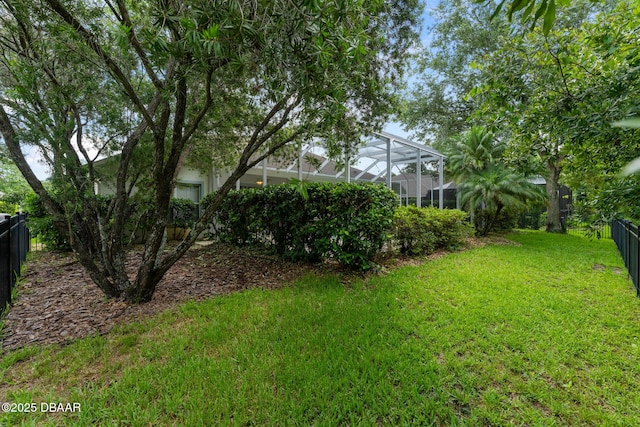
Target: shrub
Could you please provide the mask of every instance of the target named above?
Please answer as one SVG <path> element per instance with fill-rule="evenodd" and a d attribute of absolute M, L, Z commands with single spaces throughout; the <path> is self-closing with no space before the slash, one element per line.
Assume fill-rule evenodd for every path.
<path fill-rule="evenodd" d="M 198 218 L 198 214 L 195 203 L 189 199 L 173 198 L 170 202 L 169 211 L 170 215 L 168 222 L 171 226 L 182 228 L 188 228 L 192 226 Z"/>
<path fill-rule="evenodd" d="M 25 200 L 25 208 L 28 214 L 28 225 L 31 236 L 38 236 L 48 249 L 59 251 L 71 251 L 69 240 L 68 228 L 62 219 L 55 219 L 48 214 L 44 206 L 39 198 L 35 193 L 30 193 Z"/>
<path fill-rule="evenodd" d="M 270 246 L 279 254 L 289 259 L 317 261 L 330 256 L 350 268 L 366 270 L 371 267 L 371 260 L 389 238 L 388 232 L 392 224 L 393 213 L 397 203 L 397 195 L 382 185 L 351 183 L 307 183 L 302 192 L 299 185 L 281 185 L 235 191 L 229 191 L 215 217 L 216 233 L 220 240 L 237 244 L 261 243 Z M 214 196 L 209 194 L 203 201 L 203 206 L 208 206 Z"/>
<path fill-rule="evenodd" d="M 361 269 L 368 269 L 375 254 L 382 249 L 385 242 L 391 237 L 389 233 L 392 225 L 394 212 L 397 206 L 397 195 L 391 190 L 380 184 L 353 184 L 341 183 L 337 184 L 319 183 L 308 188 L 309 200 L 313 200 L 311 216 L 313 220 L 306 224 L 305 231 L 312 255 L 328 253 L 344 265 Z"/>
<path fill-rule="evenodd" d="M 256 193 L 257 189 L 245 189 L 241 190 L 230 190 L 223 200 L 214 217 L 214 234 L 220 241 L 240 245 L 250 244 L 256 242 L 256 234 L 258 227 L 259 216 L 255 213 L 257 200 Z M 201 206 L 205 210 L 211 203 L 217 193 L 211 193 L 201 200 Z"/>
<path fill-rule="evenodd" d="M 414 206 L 399 207 L 394 214 L 394 239 L 399 248 L 401 253 L 412 255 L 421 254 L 429 254 L 439 249 L 451 249 L 462 243 L 465 238 L 472 234 L 473 230 L 467 219 L 469 215 L 459 210 L 442 210 L 432 207 L 418 208 Z"/>
<path fill-rule="evenodd" d="M 539 230 L 544 224 L 542 220 L 542 216 L 544 212 L 544 207 L 533 207 L 520 214 L 518 221 L 518 228 L 525 229 Z"/>
<path fill-rule="evenodd" d="M 7 200 L 0 200 L 0 213 L 5 213 L 11 215 L 15 214 L 16 211 L 17 213 L 18 208 L 18 204 L 6 201 Z"/>
<path fill-rule="evenodd" d="M 510 232 L 517 226 L 518 220 L 523 211 L 519 210 L 506 208 L 501 210 L 496 217 L 490 211 L 479 209 L 475 211 L 474 218 L 475 226 L 477 235 L 485 235 L 489 232 L 492 232 L 502 234 Z M 493 221 L 493 223 L 489 228 L 485 230 L 486 223 Z"/>

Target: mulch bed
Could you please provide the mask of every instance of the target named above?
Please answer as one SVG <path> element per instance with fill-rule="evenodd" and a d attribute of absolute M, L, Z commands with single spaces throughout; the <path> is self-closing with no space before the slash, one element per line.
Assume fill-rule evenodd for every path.
<path fill-rule="evenodd" d="M 328 266 L 291 263 L 263 253 L 217 243 L 202 247 L 194 247 L 169 270 L 159 284 L 151 302 L 139 305 L 131 305 L 116 299 L 107 299 L 100 289 L 94 284 L 87 273 L 71 254 L 44 252 L 33 253 L 18 289 L 19 294 L 4 320 L 5 324 L 2 333 L 2 352 L 33 344 L 63 344 L 94 334 L 106 334 L 117 324 L 161 312 L 178 303 L 190 300 L 199 301 L 213 296 L 251 288 L 276 288 L 314 271 L 326 271 Z M 139 253 L 131 252 L 127 265 L 133 274 L 140 258 Z"/>

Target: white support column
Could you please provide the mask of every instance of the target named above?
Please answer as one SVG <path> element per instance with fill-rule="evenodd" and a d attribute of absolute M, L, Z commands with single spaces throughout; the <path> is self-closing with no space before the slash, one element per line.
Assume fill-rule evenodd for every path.
<path fill-rule="evenodd" d="M 440 190 L 439 191 L 439 208 L 442 209 L 444 208 L 444 196 L 443 198 L 444 190 L 444 159 L 441 157 L 438 162 L 439 185 Z"/>
<path fill-rule="evenodd" d="M 386 179 L 387 185 L 390 189 L 391 187 L 392 178 L 391 173 L 391 139 L 389 138 L 385 138 L 387 139 L 386 146 Z"/>
<path fill-rule="evenodd" d="M 430 174 L 430 189 L 431 203 L 431 207 L 433 207 L 434 203 L 433 185 L 433 182 L 434 178 L 433 174 Z"/>
<path fill-rule="evenodd" d="M 302 181 L 302 165 L 303 155 L 302 148 L 301 145 L 298 151 L 298 180 L 301 181 Z"/>
<path fill-rule="evenodd" d="M 240 179 L 238 179 L 235 184 L 235 188 L 236 190 L 240 190 Z"/>
<path fill-rule="evenodd" d="M 267 158 L 264 158 L 262 161 L 262 185 L 263 187 L 267 185 Z"/>
<path fill-rule="evenodd" d="M 421 170 L 422 162 L 421 158 L 422 154 L 420 149 L 417 149 L 416 170 L 417 181 L 416 184 L 416 205 L 419 209 L 421 207 L 422 185 L 422 177 Z"/>

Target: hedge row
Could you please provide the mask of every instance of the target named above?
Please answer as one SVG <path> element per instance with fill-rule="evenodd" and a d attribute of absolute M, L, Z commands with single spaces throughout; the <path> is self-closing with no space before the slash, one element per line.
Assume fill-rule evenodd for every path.
<path fill-rule="evenodd" d="M 467 220 L 469 215 L 459 210 L 441 210 L 433 207 L 419 208 L 412 206 L 398 208 L 395 213 L 394 222 L 394 239 L 401 253 L 411 255 L 424 254 L 428 255 L 439 249 L 454 249 L 463 243 L 465 239 L 473 233 L 473 228 Z"/>
<path fill-rule="evenodd" d="M 218 239 L 238 244 L 260 243 L 269 245 L 279 254 L 293 260 L 318 261 L 325 258 L 334 258 L 347 267 L 358 269 L 369 269 L 373 257 L 390 237 L 394 211 L 397 205 L 397 197 L 395 193 L 382 185 L 353 183 L 308 183 L 301 187 L 297 185 L 281 185 L 231 191 L 225 199 L 215 219 Z M 209 204 L 213 195 L 209 195 L 202 203 L 205 208 Z"/>
<path fill-rule="evenodd" d="M 242 245 L 259 243 L 271 247 L 277 253 L 292 260 L 319 261 L 330 257 L 351 268 L 365 270 L 371 267 L 375 255 L 387 244 L 407 255 L 429 254 L 438 249 L 453 249 L 473 232 L 465 213 L 457 210 L 440 210 L 435 208 L 397 207 L 397 194 L 382 185 L 353 183 L 309 183 L 302 185 L 282 185 L 232 191 L 226 196 L 214 220 L 215 236 L 222 241 Z M 50 249 L 68 250 L 68 236 L 60 234 L 36 197 L 28 201 L 31 228 L 34 234 L 39 234 Z M 171 202 L 171 224 L 187 228 L 196 218 L 195 205 L 187 200 L 176 199 Z M 149 210 L 140 207 L 146 204 L 140 203 L 133 205 L 128 226 L 128 235 L 144 239 Z M 215 194 L 211 194 L 201 201 L 203 209 L 209 205 Z M 97 196 L 106 209 L 111 196 Z"/>

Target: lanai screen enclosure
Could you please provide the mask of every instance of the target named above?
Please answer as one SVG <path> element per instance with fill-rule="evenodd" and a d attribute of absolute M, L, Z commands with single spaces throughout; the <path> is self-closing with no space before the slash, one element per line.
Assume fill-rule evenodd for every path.
<path fill-rule="evenodd" d="M 303 146 L 298 155 L 298 159 L 288 164 L 275 164 L 266 160 L 250 171 L 236 183 L 237 189 L 248 183 L 261 185 L 284 182 L 290 178 L 307 179 L 315 181 L 340 181 L 383 182 L 401 196 L 415 197 L 417 206 L 421 207 L 423 191 L 422 166 L 438 175 L 438 186 L 430 190 L 444 188 L 444 161 L 446 157 L 431 147 L 385 132 L 377 132 L 365 137 L 365 143 L 359 150 L 355 158 L 345 160 L 348 167 L 336 170 L 335 163 L 323 156 L 321 147 L 312 143 Z M 407 182 L 406 178 L 402 177 L 403 171 L 408 166 L 415 166 L 415 187 L 410 189 L 408 184 L 403 188 L 402 184 Z M 304 160 L 306 156 L 315 156 L 321 160 L 321 165 L 314 167 Z M 444 203 L 443 191 L 438 191 L 438 205 L 442 210 Z M 411 190 L 416 194 L 407 194 Z"/>

